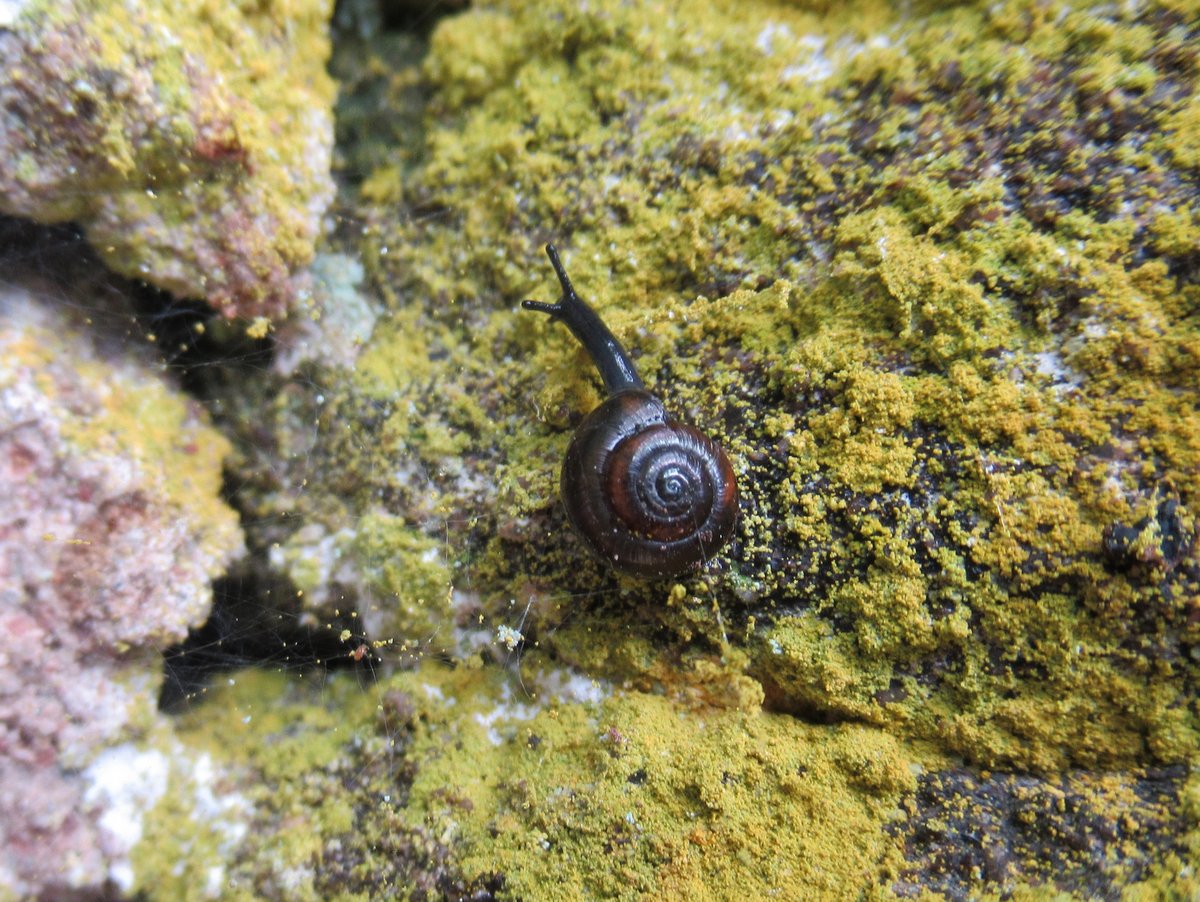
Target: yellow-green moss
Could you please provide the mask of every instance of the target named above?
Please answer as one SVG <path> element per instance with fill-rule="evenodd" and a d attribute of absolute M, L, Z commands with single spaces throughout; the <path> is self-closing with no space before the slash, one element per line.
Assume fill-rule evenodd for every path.
<path fill-rule="evenodd" d="M 705 723 L 742 767 L 751 753 L 723 733 L 723 723 L 760 736 L 778 712 L 889 736 L 908 758 L 917 747 L 995 768 L 1133 768 L 1190 760 L 1200 739 L 1195 710 L 1194 544 L 1169 563 L 1161 544 L 1194 542 L 1200 466 L 1198 290 L 1185 277 L 1199 215 L 1184 138 L 1195 75 L 1185 41 L 1166 6 L 1092 9 L 1018 2 L 903 11 L 881 2 L 802 9 L 775 4 L 511 2 L 483 4 L 439 24 L 419 73 L 431 95 L 423 157 L 366 175 L 364 261 L 392 319 L 376 331 L 353 378 L 324 374 L 333 493 L 346 498 L 375 579 L 384 565 L 389 592 L 424 578 L 417 558 L 433 546 L 444 552 L 448 585 L 470 594 L 472 627 L 512 626 L 523 609 L 527 661 L 567 663 L 632 690 L 603 710 L 629 724 L 689 700 L 721 708 L 682 716 L 666 733 Z M 572 538 L 557 503 L 559 462 L 570 431 L 601 393 L 587 357 L 562 326 L 518 310 L 520 298 L 554 299 L 559 290 L 540 247 L 555 240 L 576 287 L 632 351 L 642 374 L 675 414 L 710 431 L 732 451 L 744 500 L 737 536 L 711 569 L 666 585 L 611 578 Z M 440 756 L 413 816 L 431 808 L 438 784 L 473 802 L 423 824 L 439 835 L 453 819 L 476 862 L 503 853 L 518 881 L 548 865 L 533 836 L 568 849 L 601 828 L 550 791 L 570 768 L 549 758 L 535 775 L 518 748 L 485 754 L 486 770 L 530 773 L 518 796 L 466 769 L 479 740 L 457 726 L 438 739 L 466 737 L 462 763 Z M 597 758 L 570 759 L 606 813 L 617 793 Z M 670 884 L 635 861 L 629 885 L 694 889 L 699 883 Z M 815 746 L 851 728 L 791 726 Z M 477 822 L 506 803 L 513 810 L 488 840 Z M 601 893 L 607 875 L 581 869 L 579 888 Z M 317 509 L 323 496 L 310 482 L 299 504 Z M 716 858 L 735 871 L 742 863 L 728 844 Z M 1110 541 L 1116 530 L 1139 537 L 1126 550 Z M 560 715 L 577 728 L 589 715 L 574 707 Z M 1177 502 L 1182 511 L 1163 526 L 1160 511 Z M 678 829 L 666 804 L 660 830 Z"/>
<path fill-rule="evenodd" d="M 1146 151 L 1092 118 L 1080 123 L 1116 145 L 1111 158 L 1070 151 L 1057 171 L 1040 163 L 1041 144 L 1069 116 L 1061 98 L 1033 96 L 1039 78 L 1117 106 L 1151 91 L 1160 71 L 1146 62 L 1173 40 L 1122 14 L 1014 4 L 899 14 L 879 3 L 810 11 L 773 5 L 508 3 L 483 6 L 438 24 L 420 73 L 432 91 L 425 153 L 407 174 L 428 214 L 388 220 L 366 241 L 367 265 L 393 312 L 362 358 L 351 393 L 389 402 L 386 416 L 352 466 L 369 484 L 387 487 L 394 460 L 414 459 L 446 476 L 431 500 L 406 506 L 413 529 L 444 545 L 479 596 L 483 622 L 505 622 L 513 597 L 530 598 L 545 651 L 617 678 L 689 686 L 684 661 L 737 649 L 772 705 L 863 719 L 989 764 L 1050 767 L 1177 757 L 1197 730 L 1171 663 L 1148 649 L 1188 631 L 1186 588 L 1162 604 L 1152 582 L 1103 557 L 1105 528 L 1154 518 L 1162 487 L 1184 500 L 1200 494 L 1200 422 L 1190 399 L 1200 366 L 1191 287 L 1179 285 L 1164 261 L 1137 259 L 1143 217 L 1159 254 L 1186 254 L 1198 214 L 1194 202 L 1154 208 L 1119 171 L 1132 165 L 1149 178 L 1175 178 L 1188 114 L 1176 103 L 1172 130 Z M 682 603 L 629 581 L 597 603 L 562 604 L 562 594 L 614 586 L 570 537 L 557 511 L 557 469 L 568 431 L 600 397 L 588 359 L 562 327 L 516 309 L 520 297 L 552 299 L 558 291 L 539 246 L 556 239 L 576 286 L 632 350 L 645 377 L 680 417 L 697 422 L 730 447 L 746 501 L 736 541 L 707 585 L 684 579 Z M 1067 176 L 1097 185 L 1095 199 L 1042 221 L 1024 193 L 1054 192 Z M 387 532 L 361 540 L 378 560 L 389 556 Z M 1157 622 L 1135 621 L 1146 605 L 1166 604 Z M 462 484 L 495 486 L 486 503 Z M 674 638 L 657 656 L 647 636 Z"/>
<path fill-rule="evenodd" d="M 592 704 L 526 697 L 516 682 L 496 672 L 427 663 L 363 693 L 349 681 L 332 682 L 317 695 L 265 675 L 238 674 L 179 724 L 179 736 L 195 750 L 204 750 L 234 778 L 247 775 L 238 791 L 253 808 L 250 821 L 277 830 L 253 858 L 228 863 L 232 887 L 245 887 L 249 876 L 291 871 L 295 898 L 314 898 L 323 854 L 356 861 L 384 840 L 380 830 L 408 830 L 449 851 L 453 868 L 467 881 L 503 874 L 503 898 L 671 897 L 717 898 L 735 894 L 853 894 L 875 899 L 899 862 L 899 840 L 886 829 L 898 817 L 900 796 L 913 787 L 914 765 L 886 732 L 858 725 L 819 729 L 786 716 L 692 707 L 634 691 Z M 181 783 L 182 798 L 163 800 L 155 814 L 158 849 L 179 855 L 173 875 L 154 848 L 139 849 L 139 873 L 170 886 L 220 861 L 210 847 L 184 848 L 169 837 L 193 835 L 187 781 Z M 404 894 L 405 886 L 373 883 L 370 871 L 356 871 L 342 891 L 357 885 Z M 378 874 L 402 872 L 413 863 L 378 862 Z M 408 771 L 385 766 L 400 754 Z"/>

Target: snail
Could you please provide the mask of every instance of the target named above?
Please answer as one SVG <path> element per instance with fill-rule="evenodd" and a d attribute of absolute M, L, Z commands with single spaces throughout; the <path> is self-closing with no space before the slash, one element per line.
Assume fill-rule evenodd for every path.
<path fill-rule="evenodd" d="M 545 248 L 562 287 L 562 298 L 554 304 L 523 300 L 522 308 L 542 312 L 564 323 L 589 354 L 598 369 L 609 397 L 585 418 L 571 439 L 562 468 L 560 490 L 569 521 L 592 551 L 619 572 L 649 578 L 674 576 L 701 565 L 730 538 L 737 515 L 738 495 L 734 473 L 726 453 L 700 430 L 669 418 L 662 402 L 645 389 L 629 355 L 595 311 L 576 294 L 554 245 Z"/>

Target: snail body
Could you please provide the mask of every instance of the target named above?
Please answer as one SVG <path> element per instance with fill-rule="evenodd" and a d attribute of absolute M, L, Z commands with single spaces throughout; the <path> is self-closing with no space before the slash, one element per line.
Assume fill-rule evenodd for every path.
<path fill-rule="evenodd" d="M 738 500 L 735 476 L 726 453 L 716 443 L 694 427 L 671 419 L 661 401 L 646 390 L 627 353 L 594 311 L 575 292 L 553 245 L 545 247 L 564 291 L 558 304 L 523 301 L 524 308 L 540 311 L 564 322 L 593 358 L 608 391 L 607 399 L 583 420 L 570 442 L 562 469 L 560 490 L 569 521 L 593 552 L 619 572 L 650 578 L 674 576 L 702 564 L 730 538 L 737 515 Z"/>

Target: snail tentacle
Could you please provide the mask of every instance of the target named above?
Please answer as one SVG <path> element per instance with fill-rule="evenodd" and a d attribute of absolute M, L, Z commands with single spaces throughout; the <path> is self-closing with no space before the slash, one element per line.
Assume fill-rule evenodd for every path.
<path fill-rule="evenodd" d="M 522 308 L 545 313 L 564 323 L 589 354 L 599 371 L 607 392 L 612 394 L 625 389 L 640 388 L 644 386 L 628 353 L 591 307 L 579 297 L 575 291 L 553 244 L 547 244 L 545 249 L 562 286 L 562 296 L 556 304 L 526 300 L 522 302 Z"/>

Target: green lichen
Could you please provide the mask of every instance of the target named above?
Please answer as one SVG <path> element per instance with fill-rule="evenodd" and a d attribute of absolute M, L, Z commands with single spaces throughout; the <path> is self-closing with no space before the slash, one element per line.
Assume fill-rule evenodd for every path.
<path fill-rule="evenodd" d="M 184 779 L 154 813 L 157 843 L 139 850 L 139 870 L 153 886 L 174 886 L 202 872 L 202 864 L 227 866 L 229 884 L 248 895 L 271 885 L 272 874 L 291 872 L 291 898 L 317 898 L 329 891 L 407 894 L 431 876 L 419 868 L 451 863 L 458 886 L 475 886 L 503 874 L 502 898 L 639 898 L 652 895 L 719 897 L 739 892 L 851 891 L 874 899 L 899 862 L 896 838 L 887 832 L 902 793 L 913 786 L 913 768 L 887 733 L 864 726 L 820 729 L 780 715 L 690 708 L 654 695 L 632 692 L 591 704 L 521 697 L 518 684 L 495 672 L 428 664 L 364 692 L 343 680 L 316 694 L 271 676 L 240 674 L 179 723 L 179 738 L 211 757 L 244 799 L 256 828 L 235 860 L 219 859 L 213 841 L 188 849 L 170 837 L 206 835 L 190 815 L 192 786 Z M 400 846 L 403 837 L 420 837 L 422 845 Z M 371 850 L 392 848 L 395 858 L 380 857 Z"/>
<path fill-rule="evenodd" d="M 482 728 L 466 729 L 458 715 L 448 724 L 445 708 L 437 704 L 413 742 L 412 756 L 426 763 L 418 773 L 408 804 L 413 817 L 422 811 L 462 835 L 461 865 L 467 874 L 498 871 L 506 875 L 506 893 L 516 897 L 540 897 L 555 882 L 566 895 L 615 897 L 724 895 L 742 892 L 759 897 L 797 886 L 855 892 L 876 887 L 896 851 L 880 829 L 894 811 L 899 792 L 911 785 L 911 776 L 892 738 L 861 726 L 826 732 L 785 717 L 720 711 L 682 713 L 676 705 L 656 695 L 621 695 L 595 708 L 576 705 L 552 706 L 520 724 L 513 739 L 491 748 Z M 474 809 L 438 812 L 437 798 L 457 794 L 476 802 Z M 461 752 L 442 754 L 448 730 L 462 742 Z M 474 685 L 463 687 L 478 704 L 489 704 Z M 599 871 L 588 863 L 607 857 L 609 866 Z"/>
<path fill-rule="evenodd" d="M 97 251 L 113 270 L 150 280 L 182 295 L 208 297 L 228 315 L 276 314 L 292 299 L 283 280 L 312 259 L 318 231 L 308 204 L 322 206 L 329 186 L 324 172 L 313 171 L 322 156 L 320 133 L 335 87 L 322 68 L 330 50 L 325 25 L 332 5 L 325 0 L 231 5 L 204 0 L 182 3 L 26 3 L 11 30 L 24 49 L 0 81 L 0 89 L 25 119 L 17 138 L 23 151 L 5 203 L 6 211 L 48 222 L 72 220 L 82 224 Z"/>
<path fill-rule="evenodd" d="M 317 898 L 311 890 L 312 877 L 328 838 L 347 830 L 354 819 L 350 800 L 330 782 L 358 723 L 371 716 L 371 697 L 352 693 L 327 694 L 320 685 L 284 675 L 248 672 L 226 678 L 221 688 L 210 691 L 212 701 L 177 719 L 175 732 L 186 753 L 176 744 L 169 749 L 175 760 L 169 791 L 147 817 L 144 839 L 132 856 L 139 888 L 154 895 L 185 899 L 209 898 L 214 887 L 225 898 L 252 899 L 271 894 L 270 886 L 288 885 L 290 898 Z M 236 826 L 254 825 L 248 837 Z"/>
<path fill-rule="evenodd" d="M 555 291 L 536 255 L 539 232 L 564 243 L 574 281 L 634 349 L 651 383 L 668 389 L 672 408 L 712 430 L 739 460 L 747 513 L 716 595 L 735 585 L 754 602 L 718 604 L 737 622 L 755 617 L 753 672 L 805 695 L 793 672 L 825 653 L 768 654 L 768 635 L 784 635 L 813 615 L 832 624 L 858 695 L 823 705 L 930 731 L 930 706 L 966 716 L 971 745 L 940 728 L 938 738 L 983 760 L 1057 766 L 1081 755 L 1127 759 L 1143 753 L 1144 717 L 1121 726 L 1123 697 L 1095 698 L 1143 668 L 1118 651 L 1143 588 L 1099 557 L 1104 525 L 1143 517 L 1159 483 L 1184 498 L 1196 489 L 1191 413 L 1176 387 L 1196 366 L 1196 337 L 1167 268 L 1130 263 L 1135 220 L 1106 212 L 1121 188 L 1100 160 L 1097 203 L 1039 221 L 1033 195 L 1052 189 L 1029 135 L 1013 159 L 1030 200 L 1017 212 L 1005 211 L 1013 176 L 998 170 L 976 179 L 980 134 L 1007 134 L 1022 111 L 964 106 L 973 78 L 1018 94 L 1036 70 L 1026 61 L 998 61 L 1017 33 L 1045 71 L 1066 56 L 1093 68 L 1069 77 L 1074 90 L 1146 92 L 1147 66 L 1132 80 L 1104 75 L 1109 58 L 1143 60 L 1156 19 L 1130 26 L 1081 12 L 1058 21 L 1024 9 L 954 10 L 893 26 L 904 51 L 870 45 L 852 57 L 795 43 L 795 34 L 854 35 L 851 20 L 764 8 L 734 22 L 719 8 L 662 16 L 654 5 L 596 12 L 510 3 L 443 22 L 422 68 L 435 89 L 427 150 L 414 172 L 426 205 L 440 205 L 449 215 L 401 220 L 368 245 L 390 251 L 367 259 L 391 297 L 432 301 L 395 310 L 395 329 L 379 332 L 357 372 L 362 392 L 395 399 L 378 444 L 449 472 L 492 471 L 498 540 L 470 556 L 472 578 L 505 602 L 530 576 L 552 584 L 579 567 L 577 546 L 534 525 L 553 515 L 556 461 L 572 419 L 599 399 L 584 353 L 550 324 L 507 314 L 516 298 Z M 1088 710 L 1112 710 L 1079 745 L 1074 730 L 1041 731 L 1037 702 L 1018 716 L 992 698 L 1034 689 L 1017 662 L 1033 653 L 1033 669 Z M 480 522 L 471 500 L 442 482 L 436 527 L 451 524 L 451 548 L 478 541 L 452 524 Z M 1188 207 L 1154 221 L 1160 251 L 1186 247 Z M 488 373 L 454 345 L 462 312 L 472 319 L 471 349 L 488 349 L 500 363 Z M 719 636 L 714 623 L 654 616 L 686 641 Z M 770 21 L 789 52 L 744 56 Z M 788 76 L 805 51 L 827 80 Z M 769 111 L 787 124 L 753 138 L 745 130 Z M 1167 152 L 1136 158 L 1152 174 L 1177 163 Z M 1114 468 L 1111 449 L 1129 447 L 1145 465 Z M 540 442 L 519 425 L 531 409 L 548 427 Z M 1154 631 L 1173 636 L 1186 606 L 1179 602 Z M 1055 116 L 1053 99 L 1026 104 L 1023 115 Z M 909 686 L 886 706 L 870 700 L 894 682 Z M 719 55 L 698 53 L 705 41 L 730 28 Z M 1138 711 L 1162 711 L 1153 679 Z M 637 113 L 637 137 L 607 124 Z M 371 482 L 384 463 L 363 457 L 359 471 Z M 1099 123 L 1096 132 L 1121 156 L 1127 149 Z M 564 638 L 557 643 L 568 659 L 590 657 Z M 444 397 L 422 406 L 434 381 Z M 466 303 L 498 311 L 480 320 Z M 783 553 L 787 567 L 760 564 Z M 553 234 L 543 224 L 570 216 Z M 791 235 L 812 252 L 794 254 Z"/>
<path fill-rule="evenodd" d="M 1121 650 L 1133 634 L 1157 648 L 1186 634 L 1186 588 L 1154 622 L 1135 623 L 1134 612 L 1155 589 L 1101 555 L 1105 525 L 1138 520 L 1158 501 L 1158 484 L 1185 499 L 1196 491 L 1195 415 L 1177 388 L 1196 371 L 1196 331 L 1167 267 L 1134 262 L 1138 189 L 1110 175 L 1105 155 L 1071 164 L 1099 173 L 1095 201 L 1047 220 L 1038 203 L 1056 189 L 1035 136 L 1022 134 L 999 169 L 977 177 L 982 135 L 1011 133 L 1024 114 L 1057 123 L 1057 98 L 973 110 L 961 99 L 987 81 L 1014 93 L 1067 58 L 1087 69 L 1062 76 L 1079 93 L 1148 91 L 1147 34 L 1170 20 L 1166 10 L 1134 25 L 1068 12 L 1061 21 L 1025 9 L 955 10 L 896 25 L 897 44 L 826 61 L 832 77 L 769 90 L 800 52 L 740 57 L 767 24 L 767 11 L 734 24 L 719 10 L 690 11 L 688 37 L 652 23 L 654 6 L 589 13 L 512 4 L 442 24 L 425 65 L 427 78 L 456 85 L 478 66 L 497 86 L 441 94 L 420 179 L 454 221 L 402 221 L 386 246 L 419 248 L 420 258 L 395 251 L 377 265 L 412 296 L 540 297 L 512 261 L 529 259 L 544 223 L 569 213 L 568 265 L 576 283 L 633 346 L 651 383 L 669 388 L 671 406 L 710 428 L 734 451 L 751 504 L 718 587 L 750 589 L 755 601 L 717 603 L 728 619 L 754 618 L 749 671 L 783 692 L 777 703 L 881 722 L 984 762 L 1043 767 L 1183 754 L 1197 726 L 1177 703 L 1191 691 L 1158 653 Z M 534 358 L 497 375 L 520 398 L 527 373 L 551 373 L 531 401 L 557 433 L 598 399 L 582 351 L 542 324 L 509 326 L 500 315 L 487 322 L 485 343 L 530 348 Z M 473 446 L 499 448 L 499 518 L 536 519 L 553 510 L 558 434 L 540 454 L 512 424 L 512 406 L 482 384 L 479 398 L 496 423 Z M 555 581 L 576 568 L 577 547 L 555 543 L 532 554 L 501 540 L 473 564 L 476 578 Z M 1180 163 L 1169 153 L 1137 156 L 1103 121 L 1084 121 L 1106 153 L 1159 174 Z M 714 622 L 668 610 L 648 617 L 688 642 L 721 640 Z M 734 28 L 722 54 L 687 72 L 681 60 L 717 25 Z M 452 283 L 430 271 L 464 229 L 473 254 Z M 813 20 L 771 9 L 770 20 L 800 32 L 846 35 L 846 19 Z M 596 658 L 572 643 L 599 624 L 574 611 L 589 629 L 559 629 L 551 641 L 571 661 Z M 786 112 L 786 126 L 753 139 L 745 135 L 747 110 Z M 1185 246 L 1175 234 L 1192 220 L 1153 214 L 1161 248 Z M 572 69 L 513 35 L 545 36 L 546 22 Z M 1022 61 L 999 63 L 997 55 L 1017 33 L 1042 70 Z M 601 124 L 637 113 L 637 138 Z M 814 255 L 788 253 L 787 234 L 804 239 Z M 1115 465 L 1114 450 L 1129 448 L 1141 466 Z M 1005 206 L 1016 179 L 1025 200 L 1015 212 Z M 1136 214 L 1120 213 L 1120 192 L 1134 195 Z M 715 84 L 742 102 L 715 104 Z M 435 432 L 429 440 L 435 456 L 449 447 Z"/>
<path fill-rule="evenodd" d="M 1193 881 L 1184 856 L 1194 853 L 1194 777 L 1183 782 L 1148 773 L 1073 775 L 1043 782 L 1027 776 L 930 770 L 945 760 L 906 749 L 888 730 L 864 725 L 818 726 L 755 708 L 735 710 L 626 689 L 588 702 L 554 696 L 549 673 L 527 665 L 522 679 L 492 669 L 426 662 L 366 689 L 350 678 L 322 681 L 278 675 L 237 673 L 177 723 L 177 736 L 204 766 L 175 772 L 171 791 L 153 812 L 135 861 L 144 886 L 176 887 L 181 898 L 198 898 L 215 871 L 234 898 L 275 897 L 283 885 L 289 898 L 461 895 L 486 891 L 505 899 L 767 896 L 892 897 L 889 887 L 921 877 L 914 859 L 927 855 L 943 890 L 981 884 L 967 869 L 975 859 L 994 869 L 1006 895 L 1035 898 L 1054 880 L 1076 872 L 1094 879 L 1094 848 L 1077 837 L 1121 836 L 1109 854 L 1129 898 L 1185 897 Z M 221 786 L 227 816 L 251 828 L 239 842 L 196 810 L 213 784 Z M 1174 848 L 1157 863 L 1147 859 L 1146 835 L 1165 836 Z M 978 824 L 994 825 L 979 859 Z M 959 845 L 939 846 L 936 837 L 962 835 Z M 913 799 L 914 788 L 932 804 L 922 809 Z"/>
<path fill-rule="evenodd" d="M 701 699 L 735 720 L 757 707 L 892 737 L 901 762 L 917 748 L 987 766 L 1052 774 L 1064 769 L 1176 766 L 1193 758 L 1200 735 L 1195 706 L 1198 583 L 1194 499 L 1200 495 L 1200 425 L 1195 402 L 1200 360 L 1194 249 L 1200 191 L 1186 144 L 1197 77 L 1194 18 L 1167 2 L 1120 10 L 1019 2 L 898 12 L 882 3 L 812 10 L 769 4 L 511 2 L 485 4 L 439 24 L 418 74 L 429 94 L 423 153 L 365 174 L 357 215 L 371 225 L 358 249 L 388 313 L 353 373 L 317 373 L 328 485 L 288 495 L 288 511 L 325 517 L 336 496 L 374 562 L 390 561 L 395 594 L 432 545 L 445 552 L 449 584 L 470 596 L 469 607 L 439 611 L 487 631 L 520 623 L 532 655 L 667 698 Z M 583 554 L 557 507 L 558 468 L 569 432 L 600 395 L 589 361 L 563 328 L 517 309 L 521 297 L 551 300 L 558 292 L 540 246 L 554 240 L 578 289 L 633 352 L 641 372 L 676 414 L 714 434 L 733 454 L 744 499 L 738 533 L 713 568 L 672 585 L 616 579 Z M 601 829 L 563 804 L 539 809 L 538 828 L 553 846 L 576 825 Z M 517 816 L 507 881 L 540 868 L 529 825 Z M 497 810 L 496 789 L 472 785 L 456 794 Z M 529 777 L 527 796 L 544 806 L 548 782 Z M 605 874 L 589 873 L 578 886 L 599 893 Z M 629 879 L 662 889 L 639 863 Z"/>
<path fill-rule="evenodd" d="M 369 584 L 377 593 L 369 611 L 385 618 L 383 629 L 387 635 L 411 643 L 435 636 L 444 629 L 449 619 L 451 576 L 440 545 L 395 517 L 379 513 L 366 516 L 351 551 L 360 561 Z"/>

